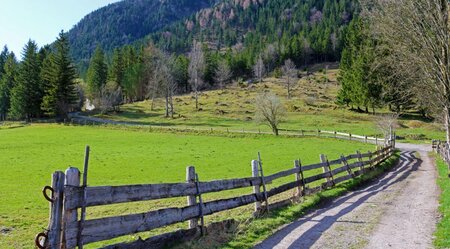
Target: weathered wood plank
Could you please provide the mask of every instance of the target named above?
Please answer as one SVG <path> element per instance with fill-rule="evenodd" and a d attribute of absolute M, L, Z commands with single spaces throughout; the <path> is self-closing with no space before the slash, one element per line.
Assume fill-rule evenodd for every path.
<path fill-rule="evenodd" d="M 347 171 L 347 166 L 343 166 L 332 170 L 331 173 L 334 175 L 338 174 L 342 172 Z"/>
<path fill-rule="evenodd" d="M 361 154 L 361 156 L 364 158 L 369 157 L 373 154 L 369 152 L 368 152 L 366 153 Z"/>
<path fill-rule="evenodd" d="M 77 238 L 79 225 L 78 220 L 78 216 L 77 209 L 71 209 L 67 208 L 67 202 L 70 201 L 66 198 L 64 198 L 63 235 L 61 248 L 66 248 L 68 249 L 77 247 Z M 69 167 L 65 172 L 65 190 L 69 186 L 75 187 L 79 187 L 80 183 L 80 172 L 77 168 Z M 69 234 L 69 228 L 72 227 L 72 229 Z"/>
<path fill-rule="evenodd" d="M 321 173 L 316 175 L 305 178 L 304 181 L 305 184 L 311 183 L 321 179 L 325 178 L 329 176 L 329 173 L 327 172 L 323 173 Z"/>
<path fill-rule="evenodd" d="M 353 178 L 352 175 L 344 175 L 346 176 L 342 176 L 334 179 L 335 184 L 338 184 L 339 183 Z"/>
<path fill-rule="evenodd" d="M 63 195 L 65 176 L 63 172 L 58 171 L 52 174 L 52 188 L 54 191 L 52 195 L 53 202 L 50 202 L 50 216 L 48 230 L 48 244 L 49 248 L 59 248 L 60 246 L 62 234 L 61 235 L 63 212 Z"/>
<path fill-rule="evenodd" d="M 338 165 L 342 163 L 342 160 L 341 159 L 337 159 L 335 160 L 329 161 L 329 165 L 331 166 L 332 165 Z"/>
<path fill-rule="evenodd" d="M 85 244 L 99 241 L 106 240 L 125 235 L 133 234 L 139 232 L 149 231 L 154 229 L 172 224 L 181 222 L 198 217 L 199 214 L 198 205 L 179 208 L 168 208 L 144 213 L 88 220 L 85 223 L 85 227 L 82 233 L 83 240 Z M 203 215 L 209 215 L 218 212 L 235 208 L 249 204 L 259 200 L 263 200 L 263 195 L 250 194 L 238 197 L 208 202 L 203 204 Z M 76 242 L 76 238 L 77 224 L 71 224 L 67 230 L 67 241 L 71 243 Z"/>
<path fill-rule="evenodd" d="M 310 170 L 322 168 L 324 165 L 324 163 L 318 163 L 316 164 L 309 165 L 303 166 L 302 165 L 302 170 L 304 171 L 308 171 Z"/>
<path fill-rule="evenodd" d="M 165 184 L 128 185 L 124 186 L 111 186 L 89 187 L 86 188 L 86 207 L 114 204 L 128 202 L 142 201 L 185 196 L 194 195 L 196 194 L 196 188 L 194 183 L 169 183 Z M 209 193 L 259 185 L 262 179 L 255 177 L 250 177 L 246 178 L 223 180 L 219 180 L 207 182 L 200 182 L 199 187 L 202 193 Z M 82 188 L 78 187 L 67 186 L 65 190 L 67 198 L 66 205 L 66 209 L 72 209 L 81 207 L 81 203 L 83 192 Z"/>
<path fill-rule="evenodd" d="M 270 182 L 277 179 L 288 176 L 299 173 L 299 168 L 294 168 L 290 169 L 283 171 L 267 176 L 265 176 L 265 180 L 266 182 Z"/>

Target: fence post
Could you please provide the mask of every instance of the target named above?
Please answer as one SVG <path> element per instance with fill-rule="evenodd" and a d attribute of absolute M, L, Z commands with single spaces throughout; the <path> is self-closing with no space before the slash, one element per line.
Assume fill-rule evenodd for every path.
<path fill-rule="evenodd" d="M 334 138 L 337 139 L 337 131 L 334 131 Z"/>
<path fill-rule="evenodd" d="M 321 130 L 317 129 L 317 136 L 320 137 L 320 131 Z"/>
<path fill-rule="evenodd" d="M 50 204 L 50 220 L 48 228 L 48 241 L 44 244 L 46 244 L 51 248 L 59 248 L 60 246 L 62 234 L 61 232 L 62 226 L 63 204 L 64 184 L 64 180 L 65 176 L 63 172 L 59 171 L 52 174 L 52 190 L 53 188 L 51 199 L 53 200 Z M 43 191 L 47 190 L 45 187 Z M 44 192 L 45 196 L 47 194 Z"/>
<path fill-rule="evenodd" d="M 251 161 L 252 173 L 252 177 L 258 178 L 259 176 L 259 164 L 258 160 L 253 160 Z M 253 186 L 253 193 L 258 197 L 260 193 L 260 185 L 257 185 Z M 255 212 L 257 212 L 259 211 L 261 207 L 261 202 L 256 200 L 254 208 Z"/>
<path fill-rule="evenodd" d="M 375 136 L 376 145 L 378 145 L 378 138 Z"/>
<path fill-rule="evenodd" d="M 297 192 L 295 196 L 298 198 L 301 196 L 303 196 L 304 186 L 304 182 L 303 173 L 301 167 L 301 161 L 299 160 L 295 160 L 294 163 L 294 168 L 298 169 L 298 173 L 295 174 L 295 181 L 299 183 L 297 187 Z"/>
<path fill-rule="evenodd" d="M 76 242 L 67 243 L 66 239 L 68 236 L 66 228 L 71 224 L 77 223 L 78 221 L 78 216 L 77 209 L 65 209 L 64 211 L 63 234 L 63 238 L 61 247 L 69 249 L 69 248 L 73 248 L 77 247 Z M 79 187 L 80 185 L 80 172 L 77 168 L 71 167 L 69 167 L 65 172 L 65 187 Z M 69 200 L 65 198 L 64 201 L 64 206 L 66 206 L 66 204 Z"/>
<path fill-rule="evenodd" d="M 369 142 L 368 141 L 368 137 L 366 135 L 365 137 L 365 143 Z"/>
<path fill-rule="evenodd" d="M 369 168 L 372 169 L 373 169 L 373 160 L 372 162 L 373 155 L 371 151 L 368 151 L 369 155 Z"/>
<path fill-rule="evenodd" d="M 361 174 L 365 173 L 363 172 L 364 170 L 363 159 L 361 154 L 360 151 L 356 151 L 358 159 L 358 161 L 360 165 Z"/>
<path fill-rule="evenodd" d="M 341 159 L 343 166 L 346 167 L 346 170 L 349 176 L 350 175 L 351 175 L 353 179 L 354 175 L 351 169 L 352 168 L 350 168 L 348 163 L 347 160 L 344 155 L 341 155 L 340 159 Z"/>
<path fill-rule="evenodd" d="M 328 162 L 327 157 L 323 154 L 321 154 L 320 157 L 321 162 L 323 165 L 323 173 L 329 173 L 327 177 L 326 178 L 326 184 L 327 186 L 331 186 L 332 182 L 332 178 L 330 166 Z"/>
<path fill-rule="evenodd" d="M 352 134 L 350 132 L 349 137 L 350 142 L 352 139 Z"/>
<path fill-rule="evenodd" d="M 195 168 L 194 166 L 190 166 L 186 168 L 186 182 L 189 183 L 195 184 L 196 177 Z M 194 195 L 190 195 L 192 196 L 187 196 L 187 205 L 190 206 L 195 206 L 197 205 L 196 200 L 196 196 Z M 198 219 L 196 218 L 194 218 L 188 221 L 188 227 L 189 229 L 198 227 Z"/>

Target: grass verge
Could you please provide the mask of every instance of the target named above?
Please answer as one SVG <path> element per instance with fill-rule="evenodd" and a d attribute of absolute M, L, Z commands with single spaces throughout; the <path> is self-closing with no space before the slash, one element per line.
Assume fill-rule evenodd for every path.
<path fill-rule="evenodd" d="M 201 248 L 214 248 L 241 249 L 253 247 L 259 242 L 269 237 L 281 226 L 292 222 L 302 216 L 310 210 L 332 199 L 343 195 L 362 186 L 366 183 L 394 167 L 398 161 L 400 156 L 398 151 L 393 156 L 374 170 L 364 175 L 348 181 L 333 188 L 304 198 L 303 202 L 285 208 L 281 208 L 276 210 L 272 210 L 269 215 L 256 219 L 242 220 L 236 231 L 232 234 L 215 234 L 204 237 L 197 241 L 193 241 L 179 246 L 176 248 L 188 248 L 192 249 Z"/>
<path fill-rule="evenodd" d="M 449 237 L 450 231 L 450 180 L 448 176 L 448 167 L 442 159 L 437 158 L 436 162 L 439 174 L 437 182 L 441 190 L 440 203 L 439 210 L 442 216 L 440 221 L 437 227 L 435 234 L 434 244 L 436 248 L 450 248 L 450 235 Z"/>

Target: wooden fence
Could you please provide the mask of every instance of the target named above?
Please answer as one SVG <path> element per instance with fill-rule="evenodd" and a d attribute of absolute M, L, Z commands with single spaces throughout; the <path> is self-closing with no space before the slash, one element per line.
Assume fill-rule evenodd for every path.
<path fill-rule="evenodd" d="M 448 143 L 440 141 L 441 140 L 434 140 L 433 139 L 432 144 L 433 151 L 437 152 L 448 166 L 448 176 L 450 179 L 450 147 Z"/>
<path fill-rule="evenodd" d="M 188 221 L 189 229 L 198 228 L 202 231 L 204 216 L 254 203 L 255 213 L 267 211 L 271 208 L 292 203 L 292 199 L 286 200 L 276 203 L 270 203 L 271 197 L 290 190 L 295 190 L 296 198 L 323 190 L 360 175 L 374 168 L 392 155 L 394 148 L 392 144 L 387 146 L 379 147 L 377 151 L 364 153 L 359 152 L 333 160 L 328 160 L 324 154 L 320 156 L 321 162 L 310 165 L 302 165 L 298 159 L 294 163 L 294 167 L 271 175 L 264 176 L 262 164 L 260 159 L 251 161 L 252 176 L 244 178 L 200 182 L 193 166 L 187 168 L 186 173 L 187 182 L 139 185 L 115 186 L 87 186 L 87 168 L 89 157 L 89 151 L 87 147 L 82 184 L 80 184 L 80 171 L 76 168 L 70 167 L 64 173 L 59 171 L 52 174 L 52 185 L 44 188 L 43 194 L 50 203 L 50 218 L 47 231 L 36 236 L 36 245 L 40 248 L 82 248 L 84 245 L 100 241 L 108 240 L 121 236 L 147 231 L 177 223 Z M 168 208 L 142 213 L 92 219 L 86 219 L 86 208 L 96 206 L 171 198 L 174 197 L 187 197 L 187 206 Z M 248 187 L 253 187 L 253 191 L 245 195 L 217 200 L 203 200 L 202 195 L 207 193 L 218 192 Z M 273 180 L 291 176 L 296 180 L 268 189 L 269 185 Z M 114 248 L 132 248 L 126 243 Z M 324 173 L 314 174 L 314 170 L 320 170 Z"/>
<path fill-rule="evenodd" d="M 225 129 L 208 127 L 199 128 L 189 127 L 173 127 L 149 125 L 135 124 L 117 121 L 105 120 L 99 118 L 83 117 L 83 119 L 77 118 L 73 118 L 63 122 L 66 123 L 84 125 L 116 125 L 129 126 L 146 129 L 159 129 L 187 131 L 200 132 L 214 132 L 229 133 L 252 134 L 273 134 L 273 132 L 257 130 L 230 128 Z M 279 129 L 279 134 L 281 135 L 305 137 L 306 136 L 312 136 L 332 138 L 350 140 L 379 145 L 387 144 L 389 140 L 394 141 L 396 139 L 386 139 L 381 137 L 363 136 L 344 132 L 323 130 L 319 129 L 313 130 L 291 129 Z"/>

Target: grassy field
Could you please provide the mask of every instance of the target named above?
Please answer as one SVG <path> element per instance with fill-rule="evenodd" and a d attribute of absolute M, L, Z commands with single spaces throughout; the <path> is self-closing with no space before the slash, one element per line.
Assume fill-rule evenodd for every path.
<path fill-rule="evenodd" d="M 435 233 L 435 238 L 434 243 L 437 248 L 450 248 L 450 235 L 449 237 L 450 231 L 450 180 L 448 176 L 448 167 L 442 159 L 437 159 L 437 164 L 439 175 L 438 180 L 438 184 L 441 190 L 440 203 L 440 211 L 442 216 L 440 222 L 437 226 L 437 229 Z"/>
<path fill-rule="evenodd" d="M 292 160 L 300 158 L 304 164 L 319 162 L 319 153 L 325 153 L 331 158 L 336 158 L 343 153 L 348 154 L 359 150 L 364 151 L 373 150 L 374 146 L 354 142 L 314 138 L 298 138 L 276 137 L 268 135 L 255 136 L 235 135 L 231 137 L 188 134 L 154 133 L 142 130 L 135 131 L 97 127 L 81 127 L 54 125 L 33 125 L 9 129 L 0 129 L 0 201 L 0 248 L 33 248 L 33 235 L 44 230 L 47 224 L 48 212 L 48 204 L 41 195 L 41 187 L 50 184 L 50 174 L 57 170 L 64 170 L 70 165 L 82 168 L 84 146 L 88 143 L 91 147 L 91 155 L 89 181 L 90 186 L 172 182 L 182 182 L 185 178 L 185 167 L 193 164 L 202 180 L 238 177 L 246 177 L 251 175 L 250 161 L 256 158 L 257 151 L 261 153 L 267 175 L 293 166 Z M 146 211 L 169 205 L 184 205 L 185 198 L 171 200 L 148 202 L 88 209 L 88 218 Z M 205 197 L 207 201 L 222 195 L 213 194 Z M 238 215 L 238 213 L 229 212 L 221 215 Z M 122 239 L 130 240 L 134 237 L 127 237 Z M 245 193 L 251 191 L 244 188 Z M 206 220 L 214 220 L 214 216 Z"/>
<path fill-rule="evenodd" d="M 369 136 L 382 135 L 376 127 L 375 122 L 379 118 L 372 114 L 361 113 L 336 105 L 335 101 L 339 86 L 336 80 L 338 70 L 328 70 L 327 76 L 319 70 L 310 76 L 301 79 L 293 91 L 293 98 L 289 100 L 286 98 L 287 94 L 281 79 L 268 78 L 262 83 L 245 86 L 231 86 L 226 89 L 203 92 L 200 97 L 200 110 L 195 112 L 195 101 L 191 95 L 177 96 L 174 100 L 176 115 L 174 119 L 168 119 L 164 117 L 164 103 L 160 98 L 155 101 L 156 108 L 152 111 L 150 101 L 139 102 L 122 106 L 120 113 L 112 113 L 105 115 L 94 115 L 109 119 L 149 125 L 164 126 L 208 128 L 220 129 L 257 130 L 270 131 L 269 127 L 258 124 L 254 121 L 255 111 L 254 100 L 256 95 L 265 91 L 272 91 L 282 98 L 288 113 L 286 122 L 282 124 L 280 128 L 312 130 L 320 129 L 325 130 L 334 130 Z M 428 143 L 433 139 L 441 139 L 445 137 L 440 124 L 436 124 L 429 120 L 423 119 L 417 113 L 408 113 L 400 116 L 397 133 L 404 142 Z M 378 109 L 377 112 L 386 113 L 386 109 Z"/>

